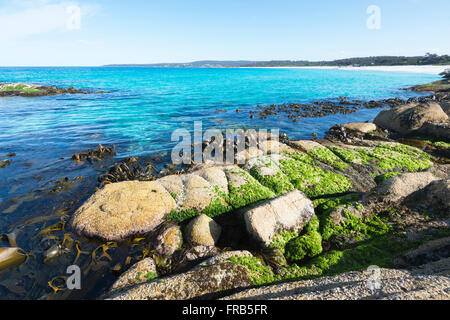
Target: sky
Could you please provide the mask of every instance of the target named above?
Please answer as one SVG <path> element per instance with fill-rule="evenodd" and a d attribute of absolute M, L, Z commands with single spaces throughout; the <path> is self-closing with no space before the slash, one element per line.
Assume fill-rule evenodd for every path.
<path fill-rule="evenodd" d="M 273 60 L 330 60 L 342 58 L 383 55 L 423 55 L 428 52 L 440 54 L 450 54 L 450 0 L 238 0 L 80 0 L 76 1 L 56 0 L 0 0 L 0 66 L 93 66 L 109 64 L 179 62 L 202 60 L 252 60 L 256 61 Z"/>

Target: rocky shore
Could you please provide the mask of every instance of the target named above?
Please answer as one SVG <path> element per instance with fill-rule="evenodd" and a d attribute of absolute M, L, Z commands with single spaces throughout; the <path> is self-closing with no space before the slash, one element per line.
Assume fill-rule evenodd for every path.
<path fill-rule="evenodd" d="M 78 235 L 102 244 L 91 253 L 82 251 L 76 242 L 77 260 L 80 254 L 92 255 L 92 269 L 101 257 L 107 271 L 114 270 L 116 278 L 99 298 L 120 300 L 247 299 L 449 299 L 450 197 L 450 179 L 449 84 L 447 80 L 425 86 L 434 94 L 409 101 L 385 100 L 387 108 L 378 114 L 373 123 L 348 123 L 330 128 L 324 139 L 304 140 L 291 140 L 285 135 L 263 139 L 252 133 L 246 139 L 247 149 L 235 155 L 235 163 L 223 164 L 208 162 L 189 166 L 183 170 L 171 169 L 155 175 L 152 165 L 141 166 L 134 157 L 115 165 L 98 177 L 98 189 L 71 216 L 68 226 Z M 144 247 L 136 262 L 115 266 L 108 266 L 108 248 L 119 247 L 123 251 L 138 244 Z M 101 146 L 96 149 L 86 150 L 73 156 L 71 161 L 96 163 L 115 154 L 115 149 Z M 23 263 L 25 256 L 6 235 L 11 247 L 0 252 L 0 269 L 14 263 Z M 263 111 L 267 117 L 273 110 L 283 112 L 295 105 Z M 214 141 L 204 141 L 204 150 Z M 11 154 L 0 158 L 9 159 L 15 155 Z"/>
<path fill-rule="evenodd" d="M 184 173 L 168 175 L 152 181 L 124 181 L 105 184 L 75 212 L 70 222 L 72 229 L 81 235 L 106 241 L 121 241 L 138 236 L 149 240 L 149 250 L 142 260 L 124 272 L 101 298 L 106 299 L 435 299 L 449 299 L 450 191 L 448 82 L 445 90 L 440 84 L 434 95 L 422 101 L 397 105 L 380 113 L 373 123 L 352 123 L 331 128 L 325 139 L 291 141 L 285 136 L 278 141 L 268 138 L 239 156 L 247 159 L 243 165 L 206 163 L 192 166 Z M 370 286 L 374 269 L 377 273 L 377 287 Z"/>
<path fill-rule="evenodd" d="M 89 90 L 80 89 L 76 89 L 73 87 L 66 88 L 62 88 L 50 86 L 46 86 L 30 84 L 18 83 L 0 83 L 0 97 L 20 96 L 25 97 L 37 97 L 54 95 L 67 94 L 81 94 L 104 93 L 102 92 L 96 92 Z"/>

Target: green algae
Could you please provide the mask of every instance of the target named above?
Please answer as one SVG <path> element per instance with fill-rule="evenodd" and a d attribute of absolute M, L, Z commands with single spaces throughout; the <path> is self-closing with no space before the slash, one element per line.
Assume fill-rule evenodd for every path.
<path fill-rule="evenodd" d="M 404 170 L 412 172 L 422 171 L 432 166 L 431 156 L 424 152 L 416 148 L 406 145 L 391 145 L 383 143 L 371 148 L 357 148 L 352 150 L 333 147 L 329 149 L 338 157 L 344 161 L 350 163 L 373 164 L 381 169 L 391 171 L 395 169 Z"/>
<path fill-rule="evenodd" d="M 228 212 L 234 209 L 228 205 L 228 196 L 220 190 L 218 186 L 214 186 L 214 190 L 215 196 L 208 206 L 207 206 L 201 211 L 192 208 L 188 209 L 184 209 L 178 210 L 172 209 L 170 213 L 165 218 L 176 223 L 179 223 L 192 218 L 200 214 L 204 214 L 212 218 Z"/>
<path fill-rule="evenodd" d="M 333 240 L 339 244 L 346 239 L 350 239 L 358 241 L 368 239 L 385 234 L 392 231 L 392 227 L 385 221 L 376 215 L 369 217 L 363 218 L 354 214 L 355 211 L 362 212 L 364 208 L 362 204 L 358 201 L 360 197 L 356 194 L 339 197 L 324 199 L 320 199 L 315 202 L 316 213 L 320 221 L 320 232 L 324 241 Z M 337 210 L 342 210 L 343 220 L 337 225 L 332 221 L 331 213 Z"/>
<path fill-rule="evenodd" d="M 323 147 L 323 148 L 318 147 L 320 148 L 314 148 L 308 151 L 307 153 L 314 158 L 320 161 L 331 165 L 336 169 L 347 169 L 348 165 L 340 159 L 340 158 L 327 148 Z"/>
<path fill-rule="evenodd" d="M 316 256 L 322 252 L 322 238 L 319 232 L 318 233 L 320 224 L 318 217 L 314 216 L 303 229 L 304 234 L 293 239 L 289 240 L 285 246 L 285 255 L 288 260 L 293 261 L 298 261 L 308 257 L 309 258 Z"/>
<path fill-rule="evenodd" d="M 294 188 L 288 177 L 280 170 L 274 175 L 264 175 L 260 174 L 259 169 L 256 165 L 250 169 L 249 173 L 260 183 L 274 192 L 276 196 L 278 196 L 293 190 Z"/>
<path fill-rule="evenodd" d="M 296 153 L 296 154 L 291 155 L 291 159 L 284 159 L 280 160 L 280 167 L 283 172 L 289 179 L 295 188 L 305 193 L 309 197 L 316 197 L 326 195 L 341 193 L 350 189 L 352 185 L 349 179 L 341 175 L 329 171 L 325 171 L 313 163 L 312 159 L 310 157 Z"/>
<path fill-rule="evenodd" d="M 387 180 L 392 177 L 402 174 L 402 172 L 389 172 L 384 174 L 376 176 L 375 178 L 375 182 L 378 184 L 382 183 L 382 182 Z"/>
<path fill-rule="evenodd" d="M 337 147 L 331 147 L 330 150 L 338 157 L 342 160 L 348 163 L 358 163 L 358 161 L 362 160 L 361 157 L 358 156 L 357 153 L 350 151 L 350 150 Z"/>
<path fill-rule="evenodd" d="M 260 183 L 246 171 L 240 171 L 236 172 L 233 172 L 233 174 L 240 174 L 245 178 L 246 184 L 236 187 L 229 183 L 229 193 L 227 201 L 232 207 L 236 209 L 262 200 L 274 198 L 276 196 L 274 192 Z"/>
<path fill-rule="evenodd" d="M 24 93 L 30 93 L 28 94 L 36 93 L 40 93 L 43 91 L 38 89 L 30 87 L 27 87 L 27 85 L 22 84 L 18 84 L 16 85 L 0 87 L 0 91 L 10 91 Z"/>
<path fill-rule="evenodd" d="M 283 255 L 285 254 L 285 247 L 288 242 L 293 239 L 297 237 L 298 237 L 298 233 L 294 232 L 282 231 L 282 232 L 275 234 L 270 245 L 269 244 L 269 248 L 278 248 Z"/>
<path fill-rule="evenodd" d="M 357 246 L 343 250 L 333 250 L 325 252 L 303 264 L 293 264 L 288 267 L 281 268 L 275 272 L 261 260 L 255 257 L 235 258 L 228 259 L 243 266 L 248 270 L 251 281 L 253 285 L 265 285 L 279 282 L 294 281 L 312 279 L 323 276 L 329 276 L 346 272 L 364 270 L 371 265 L 375 265 L 386 268 L 391 267 L 393 258 L 407 251 L 417 247 L 423 242 L 416 240 L 409 240 L 404 236 L 385 235 L 359 243 Z"/>
<path fill-rule="evenodd" d="M 276 278 L 271 268 L 264 263 L 261 259 L 254 257 L 233 257 L 228 259 L 233 262 L 244 266 L 247 270 L 248 275 L 252 284 L 257 285 L 262 285 L 274 282 Z"/>
<path fill-rule="evenodd" d="M 299 261 L 305 258 L 310 258 L 316 256 L 322 252 L 322 238 L 319 232 L 315 231 L 311 231 L 306 234 L 291 240 L 286 244 L 285 255 L 288 260 L 293 261 Z"/>
<path fill-rule="evenodd" d="M 405 170 L 411 172 L 416 172 L 426 170 L 433 165 L 429 155 L 420 150 L 410 146 L 402 145 L 393 146 L 386 144 L 382 144 L 370 149 L 358 149 L 358 152 L 365 161 L 373 161 L 375 165 L 381 169 L 391 171 L 395 169 Z"/>

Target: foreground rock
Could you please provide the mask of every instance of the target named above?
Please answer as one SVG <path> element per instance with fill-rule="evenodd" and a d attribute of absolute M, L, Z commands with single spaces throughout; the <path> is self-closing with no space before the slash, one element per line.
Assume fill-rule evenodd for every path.
<path fill-rule="evenodd" d="M 275 234 L 284 231 L 299 232 L 314 215 L 314 208 L 312 202 L 301 192 L 296 190 L 261 204 L 245 212 L 244 217 L 247 229 L 250 235 L 259 243 L 264 246 L 270 245 Z"/>
<path fill-rule="evenodd" d="M 380 273 L 380 289 L 371 290 L 368 286 L 371 282 L 369 281 L 371 276 L 373 277 L 373 272 L 350 272 L 335 276 L 329 277 L 325 277 L 314 280 L 302 281 L 287 283 L 251 289 L 226 297 L 225 300 L 237 300 L 241 299 L 250 300 L 376 300 L 380 299 L 385 300 L 437 300 L 441 299 L 446 300 L 450 299 L 450 279 L 446 276 L 442 275 L 438 276 L 431 275 L 426 273 L 427 267 L 426 266 L 416 271 L 411 271 L 388 269 L 379 269 Z M 450 265 L 448 261 L 440 266 L 440 274 L 448 274 Z M 433 273 L 437 273 L 435 267 Z"/>
<path fill-rule="evenodd" d="M 206 267 L 180 274 L 161 279 L 154 280 L 149 282 L 137 285 L 127 290 L 120 292 L 114 293 L 107 299 L 120 300 L 172 300 L 205 299 L 212 299 L 217 297 L 227 290 L 248 287 L 250 284 L 250 280 L 246 270 L 243 266 L 227 261 L 210 267 Z"/>
<path fill-rule="evenodd" d="M 72 228 L 78 233 L 82 235 L 101 238 L 108 240 L 121 240 L 131 235 L 148 232 L 160 225 L 164 218 L 175 206 L 175 202 L 171 195 L 159 183 L 154 181 L 150 182 L 126 181 L 124 182 L 109 184 L 97 192 L 80 207 L 75 213 L 71 222 Z"/>

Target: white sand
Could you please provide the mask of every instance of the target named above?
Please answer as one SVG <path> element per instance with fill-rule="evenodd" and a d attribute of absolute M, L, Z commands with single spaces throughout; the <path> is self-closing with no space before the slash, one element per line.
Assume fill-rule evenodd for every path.
<path fill-rule="evenodd" d="M 428 65 L 424 66 L 412 65 L 406 66 L 370 66 L 354 67 L 350 66 L 346 67 L 331 66 L 303 67 L 262 67 L 260 68 L 287 69 L 325 69 L 348 70 L 358 70 L 379 71 L 402 72 L 418 73 L 429 74 L 435 74 L 437 75 L 447 69 L 450 69 L 450 65 L 444 66 L 440 66 Z"/>

